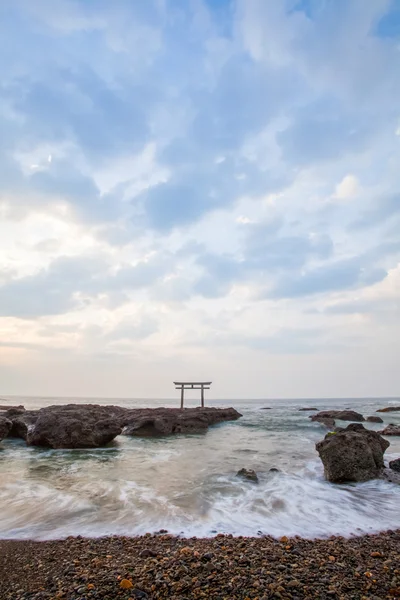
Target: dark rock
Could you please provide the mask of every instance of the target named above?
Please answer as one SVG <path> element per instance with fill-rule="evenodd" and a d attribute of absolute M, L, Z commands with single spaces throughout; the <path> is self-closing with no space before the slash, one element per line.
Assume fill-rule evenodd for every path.
<path fill-rule="evenodd" d="M 389 424 L 386 428 L 380 431 L 379 430 L 379 434 L 389 436 L 400 436 L 400 425 Z"/>
<path fill-rule="evenodd" d="M 261 410 L 270 410 L 273 408 L 269 407 L 262 407 Z"/>
<path fill-rule="evenodd" d="M 376 432 L 365 429 L 362 424 L 351 424 L 345 429 L 337 433 L 330 433 L 321 441 L 316 444 L 316 448 L 324 465 L 324 471 L 326 479 L 331 482 L 364 481 L 379 477 L 384 466 L 383 456 L 390 443 Z"/>
<path fill-rule="evenodd" d="M 318 417 L 336 419 L 340 420 L 349 421 L 361 422 L 365 421 L 364 417 L 361 414 L 351 410 L 329 410 L 327 411 L 322 411 L 316 414 L 309 417 L 312 420 L 319 420 Z"/>
<path fill-rule="evenodd" d="M 19 414 L 24 412 L 25 410 L 24 406 L 21 405 L 15 406 L 0 405 L 0 412 L 6 411 L 9 415 L 14 414 Z M 3 414 L 0 415 L 3 416 Z"/>
<path fill-rule="evenodd" d="M 335 429 L 335 421 L 333 418 L 320 416 L 319 415 L 315 415 L 315 416 L 311 418 L 312 421 L 321 423 L 323 425 L 327 428 L 331 430 Z"/>
<path fill-rule="evenodd" d="M 251 469 L 247 469 L 243 468 L 242 469 L 238 471 L 237 476 L 252 482 L 258 483 L 258 477 L 255 471 Z"/>
<path fill-rule="evenodd" d="M 12 422 L 8 419 L 4 417 L 0 417 L 0 441 L 5 438 L 8 434 L 12 427 Z"/>
<path fill-rule="evenodd" d="M 26 441 L 29 429 L 32 428 L 38 417 L 40 411 L 24 411 L 23 413 L 19 413 L 10 415 L 9 418 L 12 423 L 12 427 L 9 433 L 9 437 L 21 438 Z"/>
<path fill-rule="evenodd" d="M 391 483 L 400 484 L 400 472 L 397 471 L 390 468 L 385 468 L 382 473 L 382 474 L 381 478 Z"/>
<path fill-rule="evenodd" d="M 382 418 L 378 416 L 368 416 L 366 420 L 367 422 L 382 423 L 384 422 Z"/>
<path fill-rule="evenodd" d="M 155 551 L 151 549 L 145 549 L 141 551 L 139 555 L 142 558 L 158 557 L 158 553 Z"/>
<path fill-rule="evenodd" d="M 92 448 L 104 446 L 110 442 L 121 433 L 122 429 L 117 419 L 103 417 L 102 412 L 95 409 L 89 410 L 84 406 L 77 405 L 74 410 L 60 408 L 59 410 L 41 410 L 35 424 L 28 429 L 26 440 L 29 445 L 56 448 Z"/>
<path fill-rule="evenodd" d="M 298 409 L 300 411 L 315 411 L 319 409 L 315 407 L 306 407 Z"/>
<path fill-rule="evenodd" d="M 383 409 L 379 409 L 375 412 L 380 412 L 384 413 L 389 412 L 396 412 L 400 411 L 400 406 L 389 406 L 391 407 L 381 408 Z"/>
<path fill-rule="evenodd" d="M 389 462 L 389 465 L 390 469 L 395 470 L 395 471 L 400 472 L 400 458 L 394 460 Z"/>
<path fill-rule="evenodd" d="M 269 472 L 279 472 L 281 471 L 277 468 L 273 467 L 269 469 Z"/>

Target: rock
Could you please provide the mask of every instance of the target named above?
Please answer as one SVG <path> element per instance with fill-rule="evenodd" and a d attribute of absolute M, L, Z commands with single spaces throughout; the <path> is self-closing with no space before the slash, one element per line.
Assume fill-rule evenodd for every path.
<path fill-rule="evenodd" d="M 316 416 L 311 418 L 312 421 L 321 423 L 323 425 L 327 428 L 331 430 L 335 429 L 335 421 L 333 418 L 314 415 Z"/>
<path fill-rule="evenodd" d="M 279 472 L 281 471 L 277 468 L 273 467 L 269 469 L 269 472 Z"/>
<path fill-rule="evenodd" d="M 155 436 L 185 433 L 193 434 L 206 432 L 209 426 L 225 421 L 235 420 L 243 416 L 233 408 L 223 409 L 211 408 L 181 409 L 163 409 L 139 409 L 131 411 L 134 416 L 125 425 L 123 432 L 124 435 L 144 436 Z"/>
<path fill-rule="evenodd" d="M 270 410 L 273 408 L 269 407 L 262 407 L 261 410 Z"/>
<path fill-rule="evenodd" d="M 367 422 L 382 423 L 384 422 L 382 418 L 378 416 L 368 416 L 366 420 Z"/>
<path fill-rule="evenodd" d="M 77 406 L 73 411 L 61 406 L 59 410 L 41 410 L 35 423 L 28 430 L 26 440 L 29 445 L 56 448 L 94 448 L 104 446 L 110 442 L 121 433 L 122 429 L 117 419 L 110 418 L 104 418 L 102 412 L 95 409 L 87 410 L 88 405 Z"/>
<path fill-rule="evenodd" d="M 396 412 L 400 411 L 400 406 L 389 406 L 391 407 L 381 408 L 383 409 L 379 409 L 375 412 L 384 412 L 382 413 L 391 412 Z"/>
<path fill-rule="evenodd" d="M 382 474 L 381 478 L 391 483 L 400 484 L 400 472 L 397 472 L 397 471 L 390 468 L 385 468 L 382 473 Z"/>
<path fill-rule="evenodd" d="M 400 458 L 394 460 L 389 462 L 389 468 L 400 473 Z"/>
<path fill-rule="evenodd" d="M 351 424 L 345 429 L 337 433 L 330 433 L 321 441 L 316 444 L 316 448 L 324 465 L 324 473 L 327 480 L 336 483 L 351 481 L 365 481 L 379 477 L 384 466 L 383 456 L 390 443 L 376 432 L 365 429 L 362 424 Z"/>
<path fill-rule="evenodd" d="M 400 425 L 390 424 L 387 427 L 380 431 L 378 433 L 382 435 L 391 436 L 400 436 Z"/>
<path fill-rule="evenodd" d="M 0 417 L 0 441 L 5 438 L 8 434 L 12 427 L 12 422 L 8 419 L 4 417 Z"/>
<path fill-rule="evenodd" d="M 341 410 L 343 411 L 335 410 L 329 410 L 327 411 L 322 411 L 316 414 L 309 417 L 312 420 L 319 420 L 319 417 L 325 418 L 329 418 L 347 421 L 352 421 L 361 422 L 365 421 L 364 417 L 361 414 L 351 410 Z"/>
<path fill-rule="evenodd" d="M 24 406 L 21 405 L 15 406 L 0 405 L 0 412 L 6 411 L 11 414 L 16 414 L 24 412 L 25 410 Z"/>
<path fill-rule="evenodd" d="M 10 411 L 3 413 L 13 424 L 8 436 L 23 438 L 30 445 L 58 448 L 88 448 L 104 446 L 122 432 L 127 435 L 139 435 L 150 436 L 184 433 L 198 433 L 206 431 L 209 426 L 225 421 L 235 420 L 243 416 L 233 408 L 220 409 L 216 408 L 176 409 L 166 408 L 144 409 L 131 409 L 115 406 L 105 406 L 90 404 L 71 404 L 59 406 L 50 406 L 34 411 L 20 411 L 9 416 Z"/>
<path fill-rule="evenodd" d="M 242 468 L 242 469 L 237 472 L 237 476 L 252 482 L 258 483 L 258 477 L 255 471 L 251 469 Z"/>
<path fill-rule="evenodd" d="M 300 411 L 314 411 L 318 410 L 318 408 L 312 407 L 306 407 L 298 409 Z"/>

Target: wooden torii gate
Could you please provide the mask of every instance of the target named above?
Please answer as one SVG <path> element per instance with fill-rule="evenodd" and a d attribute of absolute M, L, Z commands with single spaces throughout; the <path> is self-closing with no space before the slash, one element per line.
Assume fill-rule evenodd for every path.
<path fill-rule="evenodd" d="M 204 407 L 204 390 L 210 388 L 212 382 L 173 382 L 176 387 L 175 389 L 181 389 L 181 410 L 184 406 L 184 390 L 195 389 L 201 389 L 201 407 Z"/>

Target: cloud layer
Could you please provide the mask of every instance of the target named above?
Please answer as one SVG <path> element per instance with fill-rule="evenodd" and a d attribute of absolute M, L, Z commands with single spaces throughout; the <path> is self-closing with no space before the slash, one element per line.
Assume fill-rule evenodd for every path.
<path fill-rule="evenodd" d="M 399 12 L 396 0 L 317 2 L 310 0 L 194 0 L 159 0 L 86 3 L 82 0 L 4 1 L 0 10 L 0 370 L 5 394 L 170 396 L 173 378 L 212 378 L 218 397 L 397 395 L 400 376 L 393 357 L 399 351 L 400 243 L 400 121 Z"/>

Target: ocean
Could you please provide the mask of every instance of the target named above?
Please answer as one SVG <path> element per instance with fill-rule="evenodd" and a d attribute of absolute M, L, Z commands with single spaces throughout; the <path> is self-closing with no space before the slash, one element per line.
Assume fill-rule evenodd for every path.
<path fill-rule="evenodd" d="M 0 443 L 0 539 L 52 539 L 78 535 L 92 537 L 118 534 L 132 536 L 164 530 L 176 535 L 206 537 L 221 533 L 249 536 L 290 536 L 297 535 L 307 538 L 322 538 L 337 534 L 349 536 L 400 528 L 400 486 L 379 480 L 356 484 L 336 485 L 324 481 L 322 464 L 315 449 L 315 443 L 324 437 L 326 429 L 308 419 L 309 413 L 297 410 L 305 406 L 316 406 L 319 410 L 351 408 L 367 416 L 375 414 L 376 409 L 400 403 L 400 399 L 368 399 L 207 401 L 207 406 L 233 406 L 244 415 L 238 421 L 219 424 L 202 435 L 181 435 L 162 438 L 139 438 L 120 436 L 109 447 L 92 450 L 52 450 L 29 447 L 21 440 L 7 439 Z M 178 400 L 158 400 L 3 397 L 8 404 L 24 404 L 27 410 L 53 404 L 80 403 L 114 404 L 129 407 L 179 406 Z M 242 467 L 255 469 L 259 477 L 259 484 L 243 481 L 235 475 Z M 384 458 L 389 460 L 400 456 L 400 438 L 392 437 Z M 383 413 L 384 424 L 400 422 L 400 413 Z M 371 429 L 380 430 L 383 424 L 364 423 Z M 196 401 L 188 401 L 187 406 L 196 406 Z M 276 467 L 280 472 L 269 472 Z"/>

